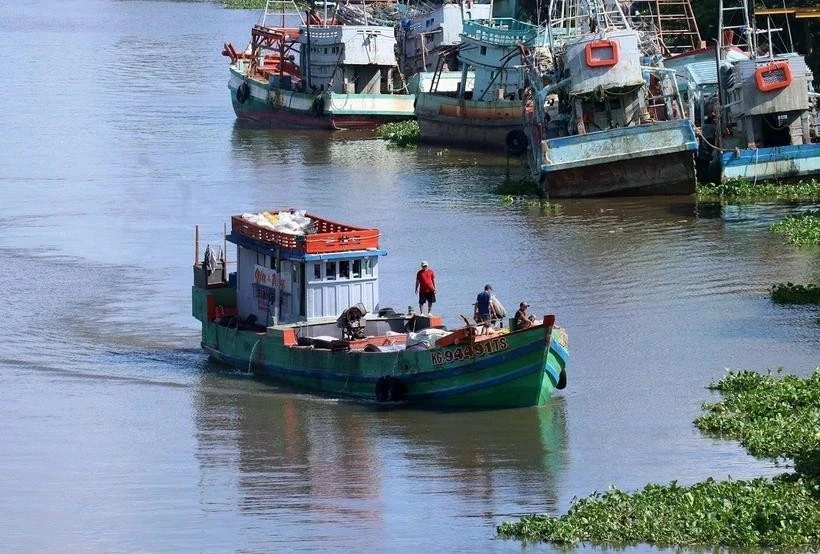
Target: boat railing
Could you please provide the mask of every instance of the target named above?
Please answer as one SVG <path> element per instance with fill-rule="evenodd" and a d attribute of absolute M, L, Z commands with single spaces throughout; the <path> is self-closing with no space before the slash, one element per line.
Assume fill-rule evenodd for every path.
<path fill-rule="evenodd" d="M 326 253 L 359 250 L 378 249 L 380 233 L 378 229 L 367 229 L 354 227 L 317 217 L 310 214 L 304 214 L 315 222 L 315 231 L 308 234 L 295 234 L 279 231 L 259 225 L 245 219 L 241 216 L 232 216 L 232 232 L 250 239 L 270 245 L 298 250 L 308 253 Z"/>
<path fill-rule="evenodd" d="M 463 28 L 463 34 L 480 42 L 493 45 L 506 46 L 529 42 L 536 38 L 539 30 L 536 26 L 510 18 L 495 18 L 490 20 L 476 21 L 464 21 Z"/>

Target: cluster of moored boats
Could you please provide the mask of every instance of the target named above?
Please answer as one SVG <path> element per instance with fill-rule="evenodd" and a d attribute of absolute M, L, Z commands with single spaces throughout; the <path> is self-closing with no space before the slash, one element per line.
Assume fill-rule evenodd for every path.
<path fill-rule="evenodd" d="M 715 181 L 737 178 L 762 179 L 808 176 L 820 173 L 819 117 L 811 72 L 801 54 L 773 52 L 772 28 L 759 32 L 749 0 L 721 0 L 718 4 L 720 26 L 717 43 L 707 47 L 700 38 L 690 4 L 685 0 L 624 1 L 620 0 L 550 0 L 546 16 L 533 15 L 534 23 L 511 18 L 512 4 L 485 0 L 406 5 L 365 2 L 323 6 L 302 14 L 286 0 L 269 0 L 258 24 L 252 27 L 250 44 L 241 53 L 228 43 L 222 52 L 230 58 L 229 90 L 237 118 L 273 127 L 336 129 L 373 128 L 386 122 L 417 119 L 422 141 L 526 155 L 545 193 L 556 198 L 620 194 L 686 194 L 694 191 L 696 179 Z M 633 4 L 644 7 L 644 13 L 633 12 Z"/>
<path fill-rule="evenodd" d="M 685 194 L 694 192 L 696 180 L 766 179 L 820 174 L 817 98 L 803 55 L 773 53 L 771 37 L 761 45 L 748 0 L 720 0 L 720 38 L 709 48 L 701 42 L 692 10 L 687 0 L 642 1 L 651 11 L 637 15 L 623 0 L 550 0 L 545 24 L 515 20 L 510 13 L 516 5 L 467 0 L 409 8 L 383 2 L 347 4 L 299 13 L 283 0 L 268 1 L 260 23 L 252 27 L 250 44 L 242 53 L 227 43 L 223 53 L 230 58 L 230 94 L 237 117 L 267 126 L 330 129 L 373 128 L 386 122 L 417 119 L 422 141 L 525 154 L 545 193 L 556 198 L 625 194 Z M 382 306 L 379 296 L 380 231 L 338 223 L 299 210 L 271 211 L 234 215 L 225 241 L 236 245 L 236 271 L 228 272 L 224 247 L 218 257 L 208 248 L 200 262 L 198 236 L 192 295 L 193 314 L 202 322 L 202 347 L 216 360 L 318 393 L 379 403 L 484 408 L 542 405 L 567 383 L 568 336 L 549 313 L 521 328 L 512 320 L 488 333 L 480 321 L 447 330 L 439 316 L 403 313 Z M 399 21 L 386 21 L 386 10 Z"/>

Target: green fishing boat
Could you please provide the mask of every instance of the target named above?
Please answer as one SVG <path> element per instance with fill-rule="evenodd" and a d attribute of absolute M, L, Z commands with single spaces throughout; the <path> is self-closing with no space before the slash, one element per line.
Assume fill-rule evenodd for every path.
<path fill-rule="evenodd" d="M 439 316 L 402 313 L 380 307 L 378 281 L 379 258 L 387 253 L 379 247 L 379 230 L 341 224 L 302 211 L 288 210 L 244 214 L 231 217 L 231 233 L 226 233 L 221 255 L 208 246 L 201 260 L 198 227 L 192 293 L 192 314 L 202 322 L 202 348 L 216 361 L 311 392 L 335 397 L 389 404 L 483 409 L 543 405 L 555 390 L 566 386 L 567 336 L 550 313 L 525 329 L 495 328 L 469 323 L 454 329 L 446 329 Z M 228 272 L 227 241 L 236 246 L 235 271 Z"/>

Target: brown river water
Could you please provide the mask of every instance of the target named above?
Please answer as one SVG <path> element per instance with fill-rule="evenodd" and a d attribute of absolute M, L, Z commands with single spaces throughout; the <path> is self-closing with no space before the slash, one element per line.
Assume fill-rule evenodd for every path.
<path fill-rule="evenodd" d="M 223 41 L 245 47 L 256 12 L 223 10 L 217 2 L 82 0 L 67 2 L 7 2 L 0 10 L 0 45 L 5 55 L 5 102 L 0 127 L 0 266 L 5 276 L 0 323 L 0 542 L 3 552 L 484 552 L 557 551 L 556 546 L 498 539 L 496 525 L 529 513 L 563 514 L 574 499 L 613 485 L 628 490 L 674 480 L 686 484 L 706 478 L 744 478 L 781 472 L 772 461 L 752 458 L 736 443 L 705 437 L 691 424 L 704 403 L 719 399 L 704 387 L 730 369 L 778 369 L 805 376 L 820 364 L 820 316 L 816 308 L 775 306 L 766 294 L 774 282 L 820 282 L 820 249 L 789 247 L 767 229 L 771 223 L 807 206 L 760 204 L 746 207 L 697 205 L 691 197 L 565 200 L 556 214 L 518 204 L 505 207 L 491 191 L 507 172 L 505 158 L 442 149 L 394 150 L 377 140 L 340 134 L 276 132 L 239 128 L 230 109 Z M 378 227 L 389 255 L 381 260 L 381 304 L 401 310 L 415 303 L 412 280 L 423 258 L 438 272 L 439 300 L 434 309 L 453 327 L 487 281 L 509 309 L 525 299 L 535 314 L 554 312 L 571 337 L 567 386 L 545 408 L 480 412 L 386 410 L 290 391 L 210 363 L 199 348 L 199 330 L 190 310 L 194 225 L 200 224 L 204 241 L 218 244 L 230 214 L 283 207 L 304 208 L 335 220 Z M 641 544 L 626 551 L 662 551 Z"/>

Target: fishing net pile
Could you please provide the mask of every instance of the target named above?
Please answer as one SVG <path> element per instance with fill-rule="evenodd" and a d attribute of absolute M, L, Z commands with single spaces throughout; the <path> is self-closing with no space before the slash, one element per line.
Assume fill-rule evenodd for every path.
<path fill-rule="evenodd" d="M 390 2 L 341 2 L 336 5 L 335 19 L 338 24 L 353 25 L 373 25 L 394 26 L 402 19 L 403 15 L 399 10 L 396 3 Z"/>
<path fill-rule="evenodd" d="M 309 217 L 305 216 L 305 210 L 297 210 L 292 212 L 288 211 L 284 211 L 276 213 L 267 212 L 255 213 L 245 213 L 241 215 L 243 219 L 262 227 L 279 232 L 296 235 L 302 235 L 315 233 L 315 222 Z"/>

